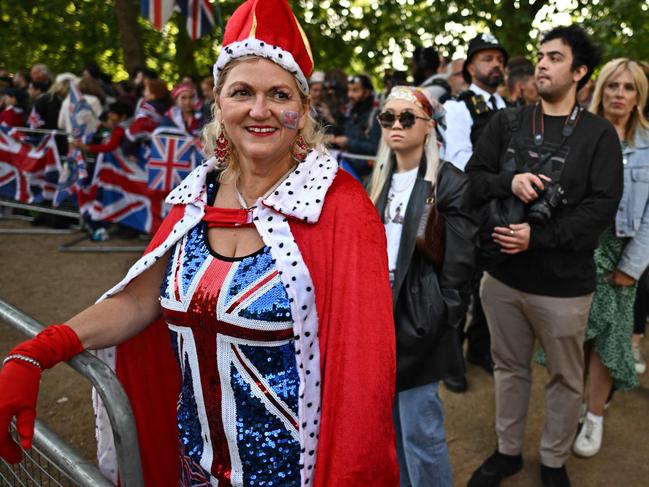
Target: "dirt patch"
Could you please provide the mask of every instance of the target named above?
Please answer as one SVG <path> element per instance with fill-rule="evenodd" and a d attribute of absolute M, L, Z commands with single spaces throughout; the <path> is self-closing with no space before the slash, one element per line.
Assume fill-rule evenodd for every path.
<path fill-rule="evenodd" d="M 14 305 L 44 324 L 63 322 L 92 303 L 104 291 L 120 280 L 139 255 L 134 253 L 62 253 L 58 248 L 74 239 L 71 235 L 0 235 L 0 298 Z M 630 392 L 618 394 L 606 414 L 604 444 L 600 453 L 592 459 L 571 458 L 567 464 L 574 486 L 645 486 L 649 477 L 646 443 L 649 433 L 647 414 L 649 407 L 649 373 L 641 377 L 641 386 Z M 493 379 L 479 368 L 468 366 L 470 389 L 466 394 L 450 394 L 441 387 L 446 413 L 447 434 L 456 486 L 466 485 L 471 472 L 495 449 Z M 87 458 L 95 458 L 94 425 L 89 384 L 69 367 L 59 366 L 44 374 L 38 410 L 39 417 Z M 525 464 L 522 472 L 505 482 L 503 486 L 540 487 L 538 445 L 543 426 L 543 389 L 547 376 L 543 368 L 535 366 L 533 388 L 524 454 Z M 4 325 L 0 325 L 0 355 L 4 354 L 22 338 Z M 31 228 L 26 223 L 0 220 L 0 228 Z M 145 242 L 112 240 L 103 244 L 137 245 Z M 649 346 L 645 340 L 644 351 L 649 356 Z"/>

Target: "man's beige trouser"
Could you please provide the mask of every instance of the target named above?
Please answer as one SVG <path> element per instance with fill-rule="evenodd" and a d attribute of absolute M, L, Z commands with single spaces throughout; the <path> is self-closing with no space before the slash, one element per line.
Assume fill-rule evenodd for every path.
<path fill-rule="evenodd" d="M 578 425 L 583 389 L 584 356 L 583 341 L 593 294 L 574 298 L 559 298 L 526 293 L 507 286 L 486 273 L 481 286 L 480 295 L 491 335 L 491 347 L 493 359 L 495 363 L 496 431 L 498 438 L 498 449 L 502 454 L 516 455 L 522 452 L 532 377 L 531 363 L 536 338 L 545 351 L 549 380 L 545 388 L 546 421 L 540 444 L 541 463 L 550 467 L 561 467 L 567 459 Z"/>

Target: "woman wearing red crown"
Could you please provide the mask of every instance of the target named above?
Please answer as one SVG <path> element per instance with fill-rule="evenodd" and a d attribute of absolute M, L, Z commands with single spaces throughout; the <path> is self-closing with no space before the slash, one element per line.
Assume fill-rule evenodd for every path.
<path fill-rule="evenodd" d="M 40 371 L 87 349 L 100 349 L 98 355 L 114 367 L 133 405 L 147 485 L 395 486 L 398 479 L 391 412 L 395 372 L 395 342 L 387 268 L 385 234 L 377 214 L 360 185 L 327 154 L 310 114 L 307 78 L 313 66 L 309 45 L 286 0 L 249 0 L 236 10 L 226 28 L 222 50 L 215 65 L 215 121 L 204 130 L 205 147 L 216 155 L 202 164 L 166 198 L 173 209 L 145 252 L 123 279 L 94 305 L 62 325 L 53 326 L 11 351 L 0 374 L 0 430 L 6 433 L 10 418 L 16 416 L 22 447 L 30 447 Z M 117 478 L 110 428 L 99 428 L 100 466 L 104 472 Z M 0 456 L 15 463 L 22 456 L 19 448 L 7 434 L 0 441 Z M 104 409 L 98 408 L 99 422 L 106 420 Z"/>

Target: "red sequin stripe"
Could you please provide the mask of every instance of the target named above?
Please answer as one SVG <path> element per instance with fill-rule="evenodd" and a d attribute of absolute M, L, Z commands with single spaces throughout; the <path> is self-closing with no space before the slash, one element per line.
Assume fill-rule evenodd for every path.
<path fill-rule="evenodd" d="M 230 305 L 230 306 L 226 311 L 227 313 L 231 313 L 244 301 L 249 297 L 256 292 L 263 286 L 270 281 L 276 276 L 278 275 L 278 271 L 274 270 L 271 274 L 259 282 L 240 297 Z"/>

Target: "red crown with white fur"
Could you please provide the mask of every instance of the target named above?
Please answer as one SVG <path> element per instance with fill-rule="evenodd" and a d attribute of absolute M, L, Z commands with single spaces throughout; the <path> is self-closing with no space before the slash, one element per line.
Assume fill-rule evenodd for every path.
<path fill-rule="evenodd" d="M 226 26 L 222 48 L 213 69 L 215 84 L 217 84 L 220 72 L 232 59 L 250 55 L 257 56 L 271 60 L 288 71 L 295 77 L 299 87 L 304 93 L 308 93 L 308 84 L 307 79 L 313 69 L 313 59 L 309 41 L 286 0 L 246 0 L 233 14 Z"/>

